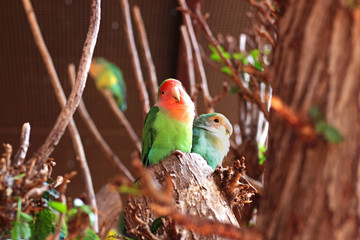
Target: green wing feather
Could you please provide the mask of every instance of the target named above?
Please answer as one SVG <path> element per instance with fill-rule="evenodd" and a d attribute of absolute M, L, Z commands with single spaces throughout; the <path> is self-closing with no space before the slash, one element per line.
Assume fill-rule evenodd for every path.
<path fill-rule="evenodd" d="M 142 143 L 142 159 L 143 165 L 147 167 L 150 165 L 148 156 L 156 135 L 157 134 L 154 125 L 155 119 L 156 121 L 157 114 L 159 111 L 159 107 L 155 106 L 150 109 L 150 110 L 146 117 L 143 130 Z"/>

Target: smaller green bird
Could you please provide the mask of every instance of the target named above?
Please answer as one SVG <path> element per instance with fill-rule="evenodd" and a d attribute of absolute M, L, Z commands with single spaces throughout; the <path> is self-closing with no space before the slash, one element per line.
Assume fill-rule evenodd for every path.
<path fill-rule="evenodd" d="M 110 91 L 115 99 L 120 110 L 123 112 L 127 109 L 126 94 L 126 87 L 121 70 L 114 64 L 107 60 L 101 57 L 93 58 L 90 68 L 89 73 L 91 77 L 95 79 L 96 86 L 98 90 L 106 89 Z"/>
<path fill-rule="evenodd" d="M 223 114 L 217 113 L 201 114 L 195 121 L 193 127 L 192 153 L 197 153 L 202 156 L 213 169 L 215 169 L 217 165 L 221 165 L 224 158 L 227 154 L 229 150 L 230 145 L 230 141 L 229 139 L 232 134 L 233 130 L 232 126 L 230 122 Z"/>

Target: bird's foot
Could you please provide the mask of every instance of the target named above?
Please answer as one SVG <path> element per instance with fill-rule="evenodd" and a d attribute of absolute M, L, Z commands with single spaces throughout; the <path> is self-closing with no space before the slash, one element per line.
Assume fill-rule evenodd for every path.
<path fill-rule="evenodd" d="M 184 153 L 179 150 L 176 150 L 172 151 L 171 155 L 175 155 L 180 161 L 180 157 L 183 158 L 184 158 L 185 154 L 184 156 Z"/>

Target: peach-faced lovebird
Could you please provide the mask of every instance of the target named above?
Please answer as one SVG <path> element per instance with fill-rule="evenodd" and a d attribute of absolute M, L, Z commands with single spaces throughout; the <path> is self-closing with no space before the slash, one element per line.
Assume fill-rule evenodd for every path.
<path fill-rule="evenodd" d="M 114 64 L 101 57 L 93 58 L 90 68 L 89 73 L 91 77 L 95 79 L 96 86 L 99 91 L 105 89 L 109 90 L 116 101 L 118 106 L 121 111 L 125 111 L 127 107 L 126 98 L 126 87 L 121 70 Z"/>
<path fill-rule="evenodd" d="M 192 144 L 192 126 L 194 118 L 194 104 L 189 96 L 184 89 L 179 81 L 174 79 L 166 79 L 160 86 L 158 92 L 157 100 L 154 106 L 151 108 L 146 117 L 143 130 L 142 143 L 142 161 L 145 166 L 160 162 L 165 157 L 177 150 L 184 152 L 190 152 Z"/>
<path fill-rule="evenodd" d="M 197 153 L 202 156 L 213 169 L 215 169 L 217 165 L 221 165 L 224 157 L 226 156 L 229 150 L 230 145 L 230 141 L 229 139 L 233 131 L 232 126 L 228 119 L 223 115 L 219 113 L 209 113 L 200 115 L 195 121 L 193 127 L 193 137 L 192 148 L 191 152 Z"/>

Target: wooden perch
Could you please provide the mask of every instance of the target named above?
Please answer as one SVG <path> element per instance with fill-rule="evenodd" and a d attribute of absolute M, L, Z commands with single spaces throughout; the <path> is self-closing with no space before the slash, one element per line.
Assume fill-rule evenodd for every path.
<path fill-rule="evenodd" d="M 140 189 L 145 188 L 141 191 L 147 196 L 131 196 L 125 209 L 125 214 L 127 225 L 128 233 L 133 236 L 138 238 L 145 237 L 148 239 L 176 239 L 174 238 L 193 239 L 261 239 L 259 234 L 242 230 L 239 227 L 230 204 L 212 176 L 213 171 L 208 165 L 204 159 L 197 154 L 192 154 L 184 153 L 184 157 L 170 156 L 158 164 L 151 165 L 147 171 L 138 169 L 142 183 Z M 151 232 L 151 227 L 155 219 L 165 215 L 169 218 L 163 220 L 163 225 L 155 232 Z M 166 191 L 159 190 L 159 186 L 163 186 L 166 185 Z M 145 176 L 150 173 L 152 178 Z"/>

